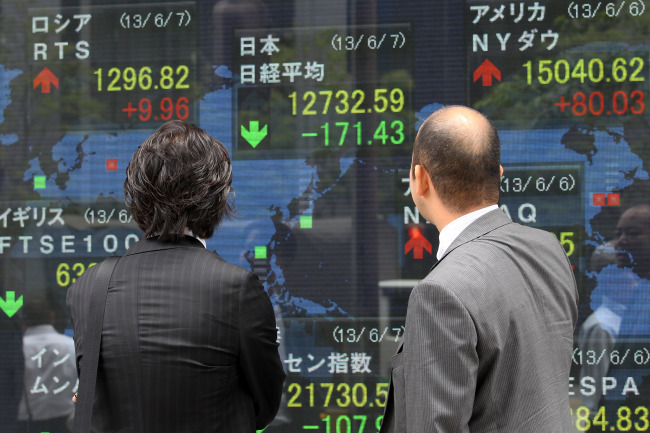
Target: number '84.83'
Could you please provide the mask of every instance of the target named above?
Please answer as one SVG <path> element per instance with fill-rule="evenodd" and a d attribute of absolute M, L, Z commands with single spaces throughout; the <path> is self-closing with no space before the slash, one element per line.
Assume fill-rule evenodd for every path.
<path fill-rule="evenodd" d="M 588 407 L 582 406 L 575 410 L 571 409 L 575 422 L 575 426 L 578 431 L 602 431 L 625 432 L 629 431 L 640 432 L 646 431 L 650 428 L 649 413 L 648 408 L 644 406 L 632 407 L 622 406 L 617 409 L 615 417 L 608 418 L 608 412 L 603 405 L 592 412 Z"/>

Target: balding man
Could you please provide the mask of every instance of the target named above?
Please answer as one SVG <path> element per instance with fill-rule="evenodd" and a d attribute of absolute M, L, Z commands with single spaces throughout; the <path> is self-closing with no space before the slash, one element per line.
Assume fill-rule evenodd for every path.
<path fill-rule="evenodd" d="M 568 396 L 573 331 L 577 316 L 577 288 L 570 264 L 563 248 L 552 234 L 514 223 L 498 208 L 501 168 L 499 136 L 491 122 L 477 111 L 460 106 L 439 109 L 424 122 L 415 140 L 410 177 L 412 197 L 421 214 L 440 230 L 440 245 L 437 255 L 438 261 L 429 274 L 413 289 L 409 300 L 404 339 L 392 361 L 391 385 L 381 432 L 417 433 L 428 432 L 573 432 Z"/>

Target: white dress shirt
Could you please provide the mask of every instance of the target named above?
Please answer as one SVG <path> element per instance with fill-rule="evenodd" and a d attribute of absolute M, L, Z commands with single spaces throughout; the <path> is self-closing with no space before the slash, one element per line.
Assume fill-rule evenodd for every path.
<path fill-rule="evenodd" d="M 68 416 L 74 412 L 73 394 L 77 391 L 77 375 L 74 342 L 71 337 L 59 333 L 50 325 L 39 325 L 28 328 L 24 333 L 23 342 L 23 351 L 25 359 L 25 391 L 20 402 L 18 420 L 28 420 L 30 412 L 33 420 L 44 420 Z"/>
<path fill-rule="evenodd" d="M 193 237 L 201 242 L 206 249 L 207 249 L 207 245 L 206 240 L 195 235 L 194 235 L 192 231 L 187 228 L 186 227 L 184 234 L 189 236 Z"/>
<path fill-rule="evenodd" d="M 498 209 L 498 205 L 495 204 L 472 212 L 464 215 L 454 220 L 442 229 L 439 235 L 439 246 L 436 257 L 440 260 L 448 248 L 459 235 L 466 228 L 473 222 L 490 211 Z"/>

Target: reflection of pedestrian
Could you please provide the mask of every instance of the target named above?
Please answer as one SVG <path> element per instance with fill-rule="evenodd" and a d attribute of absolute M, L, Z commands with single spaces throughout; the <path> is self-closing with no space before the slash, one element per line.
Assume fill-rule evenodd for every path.
<path fill-rule="evenodd" d="M 596 385 L 595 391 L 584 392 L 580 387 L 581 404 L 589 409 L 592 417 L 596 416 L 601 405 L 605 405 L 609 415 L 615 415 L 619 404 L 623 401 L 623 396 L 611 392 L 607 394 L 602 384 L 605 377 L 609 377 L 609 381 L 625 382 L 630 377 L 641 383 L 641 378 L 636 371 L 626 370 L 632 363 L 632 358 L 624 365 L 611 364 L 611 358 L 617 353 L 635 352 L 639 346 L 635 343 L 639 337 L 644 337 L 650 333 L 650 322 L 647 317 L 650 309 L 650 205 L 642 204 L 631 207 L 624 212 L 617 222 L 614 239 L 597 248 L 592 256 L 590 267 L 598 282 L 591 294 L 591 305 L 593 312 L 582 325 L 578 340 L 582 363 L 580 374 L 580 383 L 592 383 Z"/>
<path fill-rule="evenodd" d="M 624 305 L 626 309 L 621 326 L 621 334 L 628 336 L 650 335 L 650 322 L 647 316 L 650 310 L 650 205 L 642 204 L 631 207 L 622 214 L 616 226 L 614 247 L 615 245 L 618 265 L 626 269 L 632 270 L 637 277 L 632 283 L 624 284 L 603 295 L 616 299 L 617 303 Z"/>
<path fill-rule="evenodd" d="M 650 205 L 643 204 L 632 207 L 624 212 L 618 222 L 616 228 L 614 245 L 617 251 L 617 261 L 620 266 L 632 268 L 636 274 L 643 278 L 650 279 Z"/>
<path fill-rule="evenodd" d="M 591 306 L 594 312 L 609 310 L 608 314 L 600 314 L 601 318 L 593 317 L 588 319 L 589 325 L 595 325 L 596 320 L 604 330 L 615 331 L 614 338 L 618 335 L 629 336 L 637 336 L 650 334 L 650 323 L 646 316 L 650 309 L 650 243 L 650 205 L 643 204 L 631 207 L 624 212 L 616 224 L 615 239 L 596 249 L 593 255 L 591 268 L 597 279 L 597 285 L 591 294 Z"/>
<path fill-rule="evenodd" d="M 592 314 L 585 320 L 580 329 L 578 340 L 578 346 L 581 352 L 580 383 L 588 382 L 598 384 L 596 391 L 587 393 L 580 391 L 581 404 L 589 409 L 593 416 L 596 414 L 603 394 L 602 381 L 609 373 L 610 364 L 609 359 L 621 330 L 621 325 L 626 309 L 625 305 L 621 302 L 631 287 L 636 284 L 635 278 L 629 270 L 620 269 L 613 265 L 602 268 L 598 275 L 598 284 L 592 296 L 592 303 L 599 302 Z M 612 294 L 598 297 L 595 293 L 600 291 Z"/>
<path fill-rule="evenodd" d="M 24 391 L 19 408 L 18 418 L 26 427 L 24 431 L 38 433 L 44 432 L 53 433 L 69 432 L 67 425 L 74 412 L 74 404 L 72 400 L 77 384 L 77 378 L 73 339 L 57 332 L 53 326 L 56 319 L 53 310 L 44 297 L 25 295 L 26 299 L 23 308 L 23 321 L 25 329 L 23 340 L 23 349 L 25 365 L 25 377 Z"/>

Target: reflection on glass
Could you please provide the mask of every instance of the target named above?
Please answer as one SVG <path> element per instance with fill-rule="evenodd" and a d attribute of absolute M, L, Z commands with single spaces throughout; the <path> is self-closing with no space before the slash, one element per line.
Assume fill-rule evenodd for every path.
<path fill-rule="evenodd" d="M 18 419 L 25 429 L 19 431 L 39 433 L 43 432 L 54 433 L 65 433 L 71 431 L 74 414 L 74 405 L 72 398 L 77 389 L 77 377 L 74 346 L 73 339 L 56 331 L 53 325 L 56 318 L 48 299 L 43 296 L 33 295 L 23 305 L 23 325 L 25 329 L 23 339 L 23 349 L 25 365 L 24 380 L 24 391 L 19 408 Z"/>
<path fill-rule="evenodd" d="M 583 411 L 578 417 L 588 414 L 595 426 L 607 418 L 617 420 L 627 417 L 627 410 L 644 419 L 644 414 L 647 409 L 646 392 L 648 378 L 643 368 L 648 356 L 644 337 L 650 334 L 650 322 L 647 317 L 650 310 L 650 205 L 643 204 L 631 207 L 623 212 L 617 222 L 613 240 L 597 247 L 591 258 L 591 270 L 598 284 L 591 293 L 591 305 L 593 312 L 585 321 L 580 329 L 578 341 L 579 349 L 578 355 L 581 365 L 579 384 L 574 383 L 573 387 L 579 387 L 582 405 L 590 412 Z"/>

